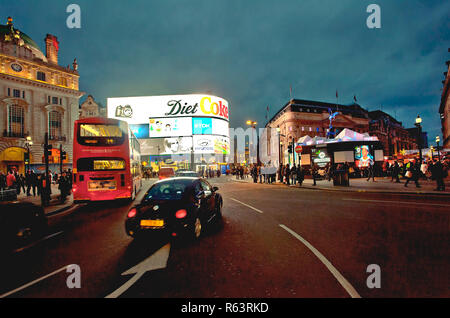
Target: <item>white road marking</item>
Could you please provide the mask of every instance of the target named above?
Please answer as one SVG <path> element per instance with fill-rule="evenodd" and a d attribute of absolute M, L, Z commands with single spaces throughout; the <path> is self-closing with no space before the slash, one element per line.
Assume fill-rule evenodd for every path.
<path fill-rule="evenodd" d="M 238 200 L 237 199 L 231 198 L 231 200 L 235 201 L 251 209 L 252 209 L 257 212 L 263 214 L 263 211 L 260 210 L 249 205 Z"/>
<path fill-rule="evenodd" d="M 127 290 L 141 278 L 146 272 L 158 269 L 162 269 L 167 266 L 167 262 L 170 252 L 170 242 L 156 252 L 140 263 L 121 274 L 124 275 L 128 275 L 135 274 L 132 278 L 112 293 L 106 296 L 105 298 L 117 298 Z"/>
<path fill-rule="evenodd" d="M 284 229 L 304 244 L 307 248 L 313 252 L 316 256 L 327 268 L 352 298 L 362 298 L 358 293 L 353 287 L 340 273 L 325 257 L 325 256 L 316 249 L 307 241 L 295 232 L 286 226 L 282 224 L 278 225 Z"/>
<path fill-rule="evenodd" d="M 35 280 L 20 287 L 13 290 L 2 295 L 0 295 L 0 298 L 4 298 L 15 293 L 27 288 L 33 285 L 54 275 L 67 269 L 70 265 L 67 265 L 53 272 Z"/>
<path fill-rule="evenodd" d="M 28 245 L 14 250 L 15 253 L 21 252 L 34 246 L 46 240 L 59 235 L 65 232 L 63 231 L 59 231 L 61 232 L 54 233 L 44 237 L 39 240 Z"/>
<path fill-rule="evenodd" d="M 370 202 L 379 203 L 400 204 L 422 205 L 429 206 L 433 206 L 450 207 L 450 205 L 445 204 L 431 203 L 416 202 L 400 201 L 379 200 L 359 199 L 345 198 L 341 198 L 343 199 L 341 200 L 352 201 Z"/>

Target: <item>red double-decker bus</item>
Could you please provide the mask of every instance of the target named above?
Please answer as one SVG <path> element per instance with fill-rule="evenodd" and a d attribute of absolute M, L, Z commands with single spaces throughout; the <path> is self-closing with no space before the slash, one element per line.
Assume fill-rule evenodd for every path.
<path fill-rule="evenodd" d="M 133 200 L 142 185 L 140 155 L 140 144 L 129 128 L 127 122 L 108 118 L 93 117 L 77 120 L 74 127 L 73 158 L 73 195 L 75 203 L 106 200 L 127 199 Z"/>

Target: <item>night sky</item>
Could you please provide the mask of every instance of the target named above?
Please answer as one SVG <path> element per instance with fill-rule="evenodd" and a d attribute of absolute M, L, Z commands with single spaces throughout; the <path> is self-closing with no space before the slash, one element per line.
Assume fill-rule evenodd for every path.
<path fill-rule="evenodd" d="M 79 64 L 80 89 L 106 106 L 106 97 L 199 93 L 208 93 L 222 97 L 230 101 L 230 127 L 244 126 L 247 119 L 257 120 L 260 125 L 265 125 L 266 107 L 270 106 L 269 119 L 290 99 L 291 85 L 294 98 L 336 103 L 336 89 L 341 104 L 351 104 L 355 94 L 359 105 L 370 110 L 381 109 L 395 117 L 407 128 L 412 127 L 418 113 L 422 117 L 424 130 L 428 132 L 429 141 L 433 143 L 441 128 L 438 111 L 446 67 L 445 62 L 450 59 L 450 5 L 449 1 L 312 0 L 219 0 L 164 0 L 124 1 L 0 0 L 0 23 L 5 25 L 7 16 L 13 16 L 15 27 L 27 34 L 44 49 L 44 39 L 47 33 L 56 35 L 60 43 L 59 65 L 69 65 L 76 56 Z M 366 26 L 367 6 L 376 2 L 381 8 L 381 29 L 370 29 Z M 66 8 L 71 2 L 81 6 L 81 29 L 68 29 Z"/>

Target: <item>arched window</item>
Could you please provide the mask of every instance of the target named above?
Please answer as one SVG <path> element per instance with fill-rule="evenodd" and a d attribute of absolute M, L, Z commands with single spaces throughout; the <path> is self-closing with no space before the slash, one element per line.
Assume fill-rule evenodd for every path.
<path fill-rule="evenodd" d="M 13 104 L 8 106 L 8 135 L 12 137 L 23 137 L 24 135 L 24 108 L 16 104 Z"/>
<path fill-rule="evenodd" d="M 50 111 L 48 116 L 48 120 L 49 130 L 48 128 L 49 135 L 49 139 L 55 140 L 56 139 L 60 138 L 62 134 L 60 133 L 62 132 L 61 127 L 62 120 L 61 119 L 61 114 L 57 111 Z"/>

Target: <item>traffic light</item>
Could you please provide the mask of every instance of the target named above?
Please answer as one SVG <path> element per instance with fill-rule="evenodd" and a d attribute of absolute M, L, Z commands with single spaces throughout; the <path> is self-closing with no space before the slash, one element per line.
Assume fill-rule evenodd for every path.
<path fill-rule="evenodd" d="M 24 160 L 25 164 L 28 164 L 29 162 L 29 154 L 30 153 L 26 152 L 24 154 Z"/>
<path fill-rule="evenodd" d="M 61 161 L 68 159 L 67 158 L 66 152 L 64 151 L 62 151 L 61 154 Z"/>
<path fill-rule="evenodd" d="M 293 153 L 293 145 L 288 145 L 288 153 Z"/>

